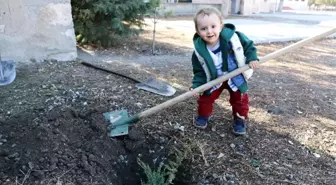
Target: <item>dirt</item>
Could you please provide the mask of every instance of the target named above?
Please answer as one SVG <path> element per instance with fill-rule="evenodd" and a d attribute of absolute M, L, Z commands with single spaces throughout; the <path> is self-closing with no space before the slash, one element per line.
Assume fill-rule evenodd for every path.
<path fill-rule="evenodd" d="M 133 82 L 121 77 L 83 66 L 80 61 L 66 62 L 47 61 L 42 63 L 18 64 L 17 77 L 14 83 L 0 88 L 0 184 L 8 185 L 17 184 L 47 184 L 68 185 L 73 184 L 136 185 L 146 180 L 144 173 L 137 162 L 138 158 L 153 167 L 173 159 L 170 154 L 177 148 L 182 151 L 191 150 L 176 173 L 176 177 L 172 184 L 197 184 L 201 185 L 224 184 L 336 184 L 336 135 L 335 131 L 336 125 L 336 69 L 336 40 L 328 39 L 309 45 L 293 53 L 263 64 L 255 73 L 249 84 L 250 110 L 248 134 L 243 137 L 237 137 L 231 134 L 231 111 L 228 102 L 228 92 L 224 93 L 216 103 L 212 121 L 206 130 L 198 130 L 192 126 L 196 110 L 196 99 L 190 99 L 142 120 L 131 127 L 129 135 L 115 138 L 109 136 L 108 123 L 103 117 L 103 113 L 125 109 L 132 115 L 161 103 L 171 98 L 136 89 Z M 186 46 L 180 47 L 177 41 L 169 44 L 159 39 L 157 44 L 158 52 L 154 57 L 150 53 L 151 43 L 149 39 L 151 33 L 147 31 L 138 40 L 128 41 L 111 50 L 99 51 L 101 58 L 91 58 L 98 64 L 142 80 L 152 76 L 172 84 L 177 90 L 175 97 L 187 91 L 192 77 L 190 61 L 191 49 Z M 292 43 L 275 43 L 264 45 L 258 45 L 259 55 L 263 56 Z M 179 37 L 179 42 L 191 42 Z"/>

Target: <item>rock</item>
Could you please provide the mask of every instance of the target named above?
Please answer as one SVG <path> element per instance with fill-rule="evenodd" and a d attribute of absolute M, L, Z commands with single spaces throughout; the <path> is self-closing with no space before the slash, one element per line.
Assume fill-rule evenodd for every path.
<path fill-rule="evenodd" d="M 134 128 L 130 130 L 128 135 L 131 140 L 144 140 L 145 137 L 143 133 L 135 128 Z"/>
<path fill-rule="evenodd" d="M 31 170 L 32 168 L 33 170 L 34 166 L 33 162 L 28 162 L 28 165 Z"/>
<path fill-rule="evenodd" d="M 39 170 L 35 171 L 34 172 L 33 170 L 32 175 L 38 179 L 43 179 L 44 177 L 44 172 Z"/>
<path fill-rule="evenodd" d="M 59 116 L 60 118 L 60 116 L 59 112 L 55 110 L 51 110 L 48 114 L 47 117 L 48 121 L 55 121 Z"/>
<path fill-rule="evenodd" d="M 69 168 L 73 168 L 77 165 L 74 163 L 67 163 L 67 165 Z"/>
<path fill-rule="evenodd" d="M 322 156 L 320 154 L 314 153 L 313 154 L 316 158 L 320 158 Z"/>
<path fill-rule="evenodd" d="M 235 185 L 235 182 L 234 181 L 230 181 L 229 180 L 228 185 Z"/>
<path fill-rule="evenodd" d="M 86 158 L 85 154 L 82 154 L 82 158 L 81 158 L 83 166 L 88 165 L 87 156 Z"/>
<path fill-rule="evenodd" d="M 225 156 L 223 153 L 220 153 L 217 158 L 221 158 Z"/>
<path fill-rule="evenodd" d="M 69 107 L 67 108 L 62 111 L 62 115 L 66 118 L 78 118 L 79 116 L 79 115 L 78 111 L 71 107 Z"/>
<path fill-rule="evenodd" d="M 50 164 L 53 165 L 57 163 L 58 163 L 58 158 L 54 157 L 52 157 L 50 161 Z"/>
<path fill-rule="evenodd" d="M 8 156 L 8 158 L 12 159 L 17 158 L 20 156 L 19 153 L 15 152 L 17 153 L 14 153 Z"/>
<path fill-rule="evenodd" d="M 89 157 L 90 161 L 95 161 L 95 156 L 92 154 L 90 154 Z"/>
<path fill-rule="evenodd" d="M 224 176 L 226 180 L 226 181 L 230 181 L 234 179 L 236 177 L 232 174 L 225 174 L 225 176 Z"/>
<path fill-rule="evenodd" d="M 239 152 L 243 152 L 244 150 L 244 146 L 243 145 L 239 145 L 238 144 L 237 149 Z"/>
<path fill-rule="evenodd" d="M 213 176 L 212 174 L 213 178 L 218 179 L 216 178 L 220 178 L 218 174 L 213 174 Z"/>
<path fill-rule="evenodd" d="M 287 174 L 286 177 L 288 180 L 293 180 L 294 179 L 294 175 L 292 174 Z"/>
<path fill-rule="evenodd" d="M 231 143 L 230 146 L 233 150 L 235 148 L 235 144 Z"/>
<path fill-rule="evenodd" d="M 273 107 L 269 109 L 268 110 L 267 112 L 272 114 L 279 115 L 283 113 L 283 112 L 280 107 Z"/>
<path fill-rule="evenodd" d="M 4 149 L 0 149 L 0 157 L 6 157 L 10 154 L 9 153 L 8 151 Z"/>

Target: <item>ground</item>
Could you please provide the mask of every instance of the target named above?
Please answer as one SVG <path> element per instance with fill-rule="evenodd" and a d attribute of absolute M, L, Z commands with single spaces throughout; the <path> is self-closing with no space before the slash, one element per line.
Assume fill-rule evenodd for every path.
<path fill-rule="evenodd" d="M 275 60 L 265 63 L 255 72 L 253 77 L 249 82 L 250 109 L 248 135 L 243 137 L 237 137 L 231 134 L 231 111 L 228 102 L 228 93 L 224 93 L 216 103 L 212 121 L 206 130 L 198 130 L 192 126 L 196 108 L 196 99 L 189 99 L 141 120 L 131 127 L 129 135 L 115 138 L 108 136 L 108 124 L 102 114 L 106 112 L 127 109 L 131 116 L 172 98 L 158 95 L 145 91 L 136 89 L 133 82 L 119 76 L 89 68 L 80 64 L 80 60 L 71 62 L 61 62 L 47 61 L 43 63 L 19 64 L 17 71 L 18 77 L 12 85 L 0 87 L 0 184 L 8 185 L 15 184 L 51 184 L 64 185 L 76 184 L 133 185 L 140 184 L 140 180 L 146 181 L 145 175 L 137 162 L 138 158 L 153 167 L 161 162 L 174 161 L 174 149 L 187 154 L 177 171 L 174 184 L 198 184 L 203 185 L 224 184 L 336 184 L 336 144 L 335 140 L 336 80 L 336 39 L 328 39 L 311 44 Z M 178 33 L 168 39 L 169 31 L 158 34 L 157 43 L 157 55 L 151 56 L 151 33 L 147 30 L 141 37 L 130 41 L 126 40 L 124 44 L 110 50 L 99 52 L 100 56 L 95 62 L 103 66 L 142 80 L 152 77 L 167 81 L 177 89 L 175 97 L 187 91 L 192 77 L 190 61 L 191 53 L 189 35 Z M 257 44 L 260 57 L 293 43 Z M 175 128 L 184 126 L 184 132 Z"/>

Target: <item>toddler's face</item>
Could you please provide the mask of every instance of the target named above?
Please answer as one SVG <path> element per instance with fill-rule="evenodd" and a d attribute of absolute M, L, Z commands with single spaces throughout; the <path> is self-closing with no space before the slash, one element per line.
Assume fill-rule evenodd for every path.
<path fill-rule="evenodd" d="M 219 40 L 219 36 L 223 26 L 220 19 L 216 14 L 212 13 L 212 14 L 201 16 L 203 15 L 198 16 L 197 21 L 197 32 L 200 37 L 209 45 L 211 46 L 215 46 Z"/>

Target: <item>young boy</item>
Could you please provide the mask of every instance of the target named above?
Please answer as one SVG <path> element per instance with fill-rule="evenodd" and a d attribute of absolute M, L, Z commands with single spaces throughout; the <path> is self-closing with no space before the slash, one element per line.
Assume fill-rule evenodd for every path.
<path fill-rule="evenodd" d="M 241 66 L 248 64 L 251 69 L 207 90 L 200 95 L 198 99 L 198 115 L 195 120 L 194 125 L 199 128 L 205 129 L 212 113 L 214 101 L 218 98 L 223 90 L 226 89 L 230 92 L 230 103 L 232 107 L 233 120 L 233 132 L 238 135 L 242 135 L 246 133 L 246 125 L 245 121 L 248 117 L 249 104 L 248 96 L 245 92 L 248 90 L 247 79 L 251 77 L 252 73 L 252 69 L 258 66 L 258 62 L 257 51 L 252 41 L 250 40 L 242 33 L 235 31 L 235 26 L 232 24 L 223 24 L 223 19 L 220 12 L 214 8 L 203 8 L 197 12 L 194 18 L 196 33 L 193 38 L 194 45 L 195 49 L 192 56 L 193 75 L 192 86 L 190 89 L 196 88 L 208 82 L 226 74 L 236 69 Z"/>

